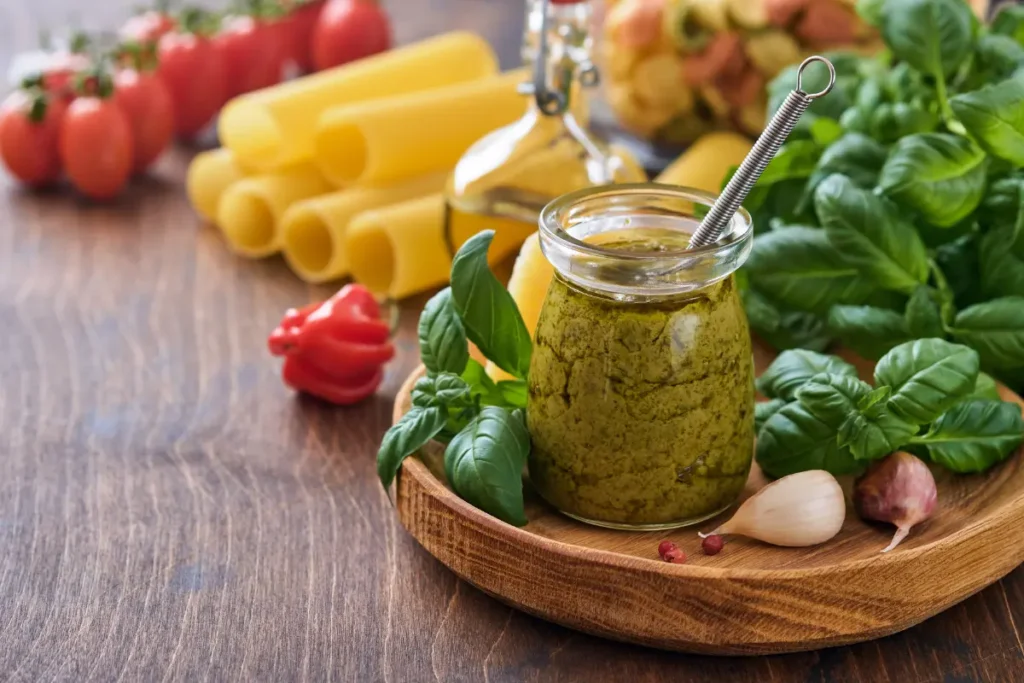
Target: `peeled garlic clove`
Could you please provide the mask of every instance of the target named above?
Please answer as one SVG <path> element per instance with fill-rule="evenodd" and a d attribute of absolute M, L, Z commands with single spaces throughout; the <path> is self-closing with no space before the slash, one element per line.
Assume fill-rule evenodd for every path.
<path fill-rule="evenodd" d="M 823 470 L 812 470 L 786 476 L 768 485 L 743 503 L 731 519 L 710 534 L 701 534 L 702 538 L 712 534 L 739 534 L 777 546 L 804 547 L 822 543 L 834 537 L 845 522 L 846 504 L 842 489 L 835 477 Z"/>

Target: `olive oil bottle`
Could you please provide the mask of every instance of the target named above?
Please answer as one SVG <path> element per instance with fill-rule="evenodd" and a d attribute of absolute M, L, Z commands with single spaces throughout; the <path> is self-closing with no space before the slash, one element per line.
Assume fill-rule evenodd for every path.
<path fill-rule="evenodd" d="M 534 75 L 533 82 L 524 84 L 524 93 L 528 94 L 527 111 L 519 121 L 488 134 L 472 146 L 458 162 L 446 186 L 445 229 L 452 255 L 471 237 L 486 228 L 496 231 L 489 256 L 494 263 L 515 252 L 523 241 L 536 230 L 540 210 L 555 197 L 584 187 L 613 183 L 646 181 L 645 172 L 626 151 L 610 148 L 591 136 L 585 128 L 586 110 L 580 87 L 596 83 L 597 71 L 590 61 L 591 39 L 591 8 L 588 0 L 527 0 L 527 15 L 522 54 L 525 65 Z"/>

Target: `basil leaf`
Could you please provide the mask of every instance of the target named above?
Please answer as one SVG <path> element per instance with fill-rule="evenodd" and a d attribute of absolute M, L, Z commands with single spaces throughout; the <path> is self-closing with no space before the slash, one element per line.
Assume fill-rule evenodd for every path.
<path fill-rule="evenodd" d="M 449 444 L 444 455 L 445 470 L 449 482 L 457 494 L 472 505 L 510 524 L 523 527 L 527 522 L 524 507 L 522 474 L 530 446 L 529 434 L 522 420 L 505 409 L 487 405 Z"/>
<path fill-rule="evenodd" d="M 532 348 L 530 336 L 513 298 L 494 276 L 487 264 L 487 252 L 494 235 L 494 231 L 486 230 L 469 239 L 457 253 L 452 263 L 451 288 L 453 304 L 465 327 L 468 338 L 497 366 L 516 377 L 525 378 L 528 372 Z"/>
<path fill-rule="evenodd" d="M 985 295 L 992 298 L 1024 294 L 1024 248 L 1018 249 L 1014 247 L 1016 226 L 1008 225 L 990 231 L 981 238 L 980 249 L 980 273 L 982 288 Z"/>
<path fill-rule="evenodd" d="M 1009 177 L 997 180 L 991 184 L 985 198 L 978 210 L 978 219 L 982 226 L 994 229 L 1012 226 L 1012 238 L 1007 246 L 1019 256 L 1024 257 L 1024 190 L 1024 179 L 1017 177 Z"/>
<path fill-rule="evenodd" d="M 920 339 L 897 346 L 879 360 L 875 370 L 875 384 L 892 386 L 893 393 L 888 402 L 889 408 L 897 415 L 920 424 L 930 423 L 974 389 L 979 369 L 979 356 L 973 349 L 939 339 Z"/>
<path fill-rule="evenodd" d="M 855 376 L 843 375 L 819 374 L 802 384 L 796 392 L 796 398 L 813 416 L 838 430 L 850 415 L 857 412 L 857 404 L 872 391 L 872 387 Z"/>
<path fill-rule="evenodd" d="M 524 380 L 506 380 L 498 382 L 497 388 L 504 399 L 505 405 L 516 408 L 525 408 L 527 404 L 528 391 L 527 382 Z"/>
<path fill-rule="evenodd" d="M 905 101 L 913 101 L 919 104 L 934 97 L 933 89 L 925 83 L 925 76 L 906 62 L 899 62 L 880 77 L 886 90 L 889 100 L 894 102 Z"/>
<path fill-rule="evenodd" d="M 888 386 L 884 386 L 874 389 L 864 396 L 860 398 L 857 404 L 858 411 L 870 416 L 875 416 L 880 415 L 885 405 L 892 393 L 892 388 Z"/>
<path fill-rule="evenodd" d="M 883 199 L 866 190 L 856 187 L 850 179 L 841 175 L 832 175 L 821 183 L 814 194 L 815 208 L 831 243 L 840 254 L 840 261 L 856 268 L 862 275 L 884 288 L 909 293 L 928 278 L 928 262 L 925 247 L 913 227 L 901 221 Z"/>
<path fill-rule="evenodd" d="M 1002 400 L 995 380 L 989 374 L 980 371 L 972 394 L 967 398 L 985 400 L 992 400 L 997 401 Z"/>
<path fill-rule="evenodd" d="M 954 301 L 958 307 L 967 307 L 984 299 L 980 286 L 981 277 L 979 267 L 980 260 L 978 242 L 974 234 L 961 237 L 950 243 L 936 247 L 934 260 L 945 277 L 954 295 Z"/>
<path fill-rule="evenodd" d="M 504 394 L 500 391 L 497 385 L 487 374 L 483 365 L 471 358 L 468 363 L 465 371 L 462 375 L 462 379 L 468 384 L 472 395 L 479 398 L 483 405 L 508 406 Z"/>
<path fill-rule="evenodd" d="M 794 309 L 824 314 L 832 305 L 842 303 L 861 303 L 873 290 L 869 282 L 859 275 L 857 268 L 846 263 L 823 230 L 803 227 L 789 227 L 758 236 L 755 240 L 746 268 L 755 287 L 784 306 Z"/>
<path fill-rule="evenodd" d="M 812 140 L 794 140 L 784 144 L 776 155 L 769 163 L 757 182 L 759 187 L 768 186 L 784 180 L 808 178 L 815 169 L 820 153 L 820 147 Z"/>
<path fill-rule="evenodd" d="M 857 372 L 854 366 L 835 356 L 826 355 L 803 349 L 785 351 L 779 355 L 760 377 L 755 382 L 757 390 L 766 397 L 790 400 L 796 398 L 798 389 L 817 375 L 826 374 L 856 378 Z"/>
<path fill-rule="evenodd" d="M 956 71 L 971 52 L 973 41 L 972 13 L 967 4 L 961 0 L 902 0 L 886 2 L 881 10 L 880 23 L 881 32 L 887 46 L 897 59 L 908 63 L 918 70 L 933 76 L 939 82 Z"/>
<path fill-rule="evenodd" d="M 980 355 L 983 367 L 994 370 L 1003 370 L 1024 369 L 1024 297 L 1017 296 L 996 299 L 975 305 L 960 311 L 954 322 L 952 332 L 954 339 L 975 349 Z"/>
<path fill-rule="evenodd" d="M 878 79 L 874 78 L 868 78 L 863 81 L 857 91 L 855 99 L 855 106 L 860 109 L 871 111 L 887 101 L 887 94 L 882 82 Z"/>
<path fill-rule="evenodd" d="M 451 288 L 445 288 L 428 301 L 420 317 L 418 328 L 418 334 L 421 358 L 428 372 L 451 372 L 457 375 L 462 373 L 469 358 L 468 344 L 464 327 L 452 303 Z"/>
<path fill-rule="evenodd" d="M 777 225 L 796 225 L 814 223 L 814 217 L 805 204 L 804 197 L 808 184 L 805 178 L 783 180 L 765 188 L 760 197 L 760 205 L 755 209 L 751 207 L 750 198 L 743 204 L 752 214 L 755 230 L 761 233 L 774 229 Z M 760 193 L 761 188 L 756 185 L 750 196 Z"/>
<path fill-rule="evenodd" d="M 875 140 L 885 143 L 892 143 L 906 136 L 918 133 L 925 133 L 935 131 L 938 126 L 940 120 L 937 114 L 919 105 L 904 102 L 882 103 L 872 112 L 868 129 Z"/>
<path fill-rule="evenodd" d="M 866 359 L 877 359 L 894 347 L 912 338 L 903 315 L 891 310 L 868 306 L 834 306 L 828 315 L 828 329 L 845 345 Z"/>
<path fill-rule="evenodd" d="M 758 435 L 756 449 L 756 460 L 767 475 L 777 478 L 805 470 L 823 469 L 835 475 L 853 474 L 861 471 L 862 465 L 855 460 L 849 450 L 838 445 L 836 429 L 815 417 L 800 402 L 791 402 L 776 412 L 764 423 Z"/>
<path fill-rule="evenodd" d="M 460 376 L 450 373 L 441 373 L 437 375 L 429 375 L 418 380 L 412 391 L 412 404 L 417 407 L 424 408 L 437 407 L 446 408 L 451 407 L 458 408 L 472 406 L 472 398 L 470 386 Z"/>
<path fill-rule="evenodd" d="M 768 401 L 760 401 L 755 404 L 755 433 L 759 433 L 765 422 L 775 413 L 789 403 L 785 400 L 776 398 Z"/>
<path fill-rule="evenodd" d="M 925 446 L 931 460 L 957 473 L 970 473 L 983 472 L 1009 457 L 1024 440 L 1024 419 L 1018 405 L 999 401 L 970 400 L 956 405 L 938 419 L 924 436 L 914 439 L 912 443 Z"/>
<path fill-rule="evenodd" d="M 908 442 L 918 432 L 918 427 L 896 416 L 883 408 L 874 414 L 858 413 L 851 414 L 840 428 L 838 438 L 839 445 L 847 447 L 855 459 L 862 461 L 869 461 L 881 458 L 897 450 Z"/>
<path fill-rule="evenodd" d="M 839 119 L 839 123 L 845 131 L 855 133 L 867 133 L 871 131 L 871 125 L 873 113 L 858 107 L 851 107 L 845 111 Z"/>
<path fill-rule="evenodd" d="M 1011 79 L 989 85 L 978 90 L 961 94 L 951 99 L 950 103 L 955 114 L 966 129 L 986 151 L 994 156 L 1007 160 L 1017 166 L 1024 165 L 1024 80 Z"/>
<path fill-rule="evenodd" d="M 833 173 L 839 173 L 848 177 L 856 185 L 869 188 L 874 186 L 888 155 L 888 150 L 876 141 L 860 133 L 852 132 L 844 135 L 828 147 L 822 154 L 815 170 L 821 173 L 823 178 Z"/>
<path fill-rule="evenodd" d="M 1000 9 L 993 19 L 991 25 L 991 29 L 992 33 L 1010 37 L 1020 44 L 1024 44 L 1024 7 L 1018 5 L 1004 4 Z"/>
<path fill-rule="evenodd" d="M 812 139 L 818 146 L 825 147 L 831 145 L 841 138 L 843 134 L 843 129 L 836 120 L 825 117 L 817 117 L 812 123 L 810 129 Z"/>
<path fill-rule="evenodd" d="M 904 316 L 907 329 L 911 336 L 919 338 L 934 337 L 945 337 L 945 332 L 940 304 L 937 300 L 937 293 L 929 287 L 922 285 L 915 290 L 907 304 Z"/>
<path fill-rule="evenodd" d="M 831 338 L 828 334 L 823 319 L 813 314 L 795 311 L 783 311 L 766 297 L 755 290 L 749 289 L 741 292 L 741 296 L 751 329 L 763 340 L 777 350 L 784 350 L 794 348 L 804 348 L 823 352 L 831 343 Z"/>
<path fill-rule="evenodd" d="M 873 390 L 871 386 L 855 377 L 825 374 L 815 376 L 798 390 L 797 398 L 807 411 L 820 421 L 837 429 L 837 443 L 840 448 L 847 448 L 856 460 L 871 460 L 882 457 L 895 450 L 917 432 L 917 427 L 889 413 L 880 403 L 889 392 L 889 386 Z"/>
<path fill-rule="evenodd" d="M 979 37 L 975 47 L 969 76 L 961 87 L 960 91 L 975 90 L 987 84 L 1002 81 L 1013 76 L 1015 71 L 1024 61 L 1024 46 L 1008 36 L 992 34 L 984 34 Z"/>
<path fill-rule="evenodd" d="M 986 180 L 986 156 L 983 150 L 965 138 L 949 134 L 924 133 L 903 137 L 893 149 L 881 172 L 879 186 L 885 194 L 899 203 L 915 209 L 929 222 L 940 227 L 952 227 L 975 210 L 984 195 Z"/>
<path fill-rule="evenodd" d="M 423 408 L 415 406 L 385 433 L 377 457 L 377 471 L 381 482 L 385 489 L 389 488 L 405 458 L 417 451 L 442 431 L 447 419 L 447 414 L 438 407 Z"/>

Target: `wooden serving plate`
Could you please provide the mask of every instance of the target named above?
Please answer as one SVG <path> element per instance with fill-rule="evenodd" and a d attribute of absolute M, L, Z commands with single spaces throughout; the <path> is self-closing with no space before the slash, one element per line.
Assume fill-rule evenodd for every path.
<path fill-rule="evenodd" d="M 891 553 L 879 553 L 892 537 L 893 526 L 866 524 L 850 510 L 841 533 L 829 542 L 813 548 L 777 548 L 747 539 L 730 538 L 720 555 L 709 557 L 702 554 L 695 528 L 664 532 L 622 532 L 583 525 L 556 512 L 527 489 L 527 526 L 515 529 L 462 501 L 445 485 L 440 447 L 432 443 L 419 457 L 405 460 L 396 486 L 396 505 L 400 521 L 417 541 L 460 577 L 503 602 L 531 614 L 588 633 L 665 649 L 712 654 L 761 654 L 800 651 L 864 641 L 900 631 L 929 618 L 1006 575 L 1024 561 L 1024 457 L 1019 453 L 984 476 L 937 475 L 940 510 Z M 688 555 L 687 564 L 669 564 L 658 559 L 657 546 L 665 537 L 675 541 Z M 395 421 L 409 408 L 411 387 L 423 372 L 422 368 L 409 377 L 395 401 Z M 757 355 L 759 370 L 771 359 L 762 348 Z M 1004 399 L 1024 404 L 1019 397 L 1001 386 Z M 710 531 L 732 512 L 697 528 Z"/>

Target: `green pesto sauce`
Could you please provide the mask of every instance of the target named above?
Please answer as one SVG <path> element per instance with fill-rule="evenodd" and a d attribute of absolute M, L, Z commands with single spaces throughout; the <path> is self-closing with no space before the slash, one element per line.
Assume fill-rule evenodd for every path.
<path fill-rule="evenodd" d="M 529 378 L 528 423 L 533 444 L 529 464 L 530 478 L 541 495 L 561 511 L 589 520 L 617 525 L 667 525 L 702 519 L 732 504 L 743 489 L 751 463 L 754 440 L 752 350 L 746 318 L 732 277 L 685 296 L 640 303 L 623 303 L 580 289 L 556 274 L 548 293 L 538 324 Z M 621 247 L 634 251 L 660 250 L 657 239 L 646 237 L 642 235 Z M 601 240 L 604 246 L 619 245 L 607 236 Z"/>

